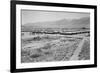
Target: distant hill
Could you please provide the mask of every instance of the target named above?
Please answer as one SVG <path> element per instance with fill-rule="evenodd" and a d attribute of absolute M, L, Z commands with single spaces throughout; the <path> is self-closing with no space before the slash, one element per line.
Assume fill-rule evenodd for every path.
<path fill-rule="evenodd" d="M 73 20 L 71 21 L 71 25 L 74 27 L 79 28 L 83 27 L 88 28 L 90 28 L 90 18 L 88 17 L 84 17 L 84 18 Z"/>
<path fill-rule="evenodd" d="M 85 18 L 75 19 L 71 20 L 65 19 L 54 21 L 38 22 L 36 23 L 29 23 L 22 25 L 22 31 L 32 31 L 33 29 L 40 28 L 90 28 L 90 18 L 88 17 L 83 17 Z"/>

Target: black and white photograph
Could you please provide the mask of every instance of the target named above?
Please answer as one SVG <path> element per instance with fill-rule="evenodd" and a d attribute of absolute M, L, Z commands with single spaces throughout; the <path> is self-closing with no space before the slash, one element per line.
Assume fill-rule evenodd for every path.
<path fill-rule="evenodd" d="M 12 13 L 11 22 L 12 20 L 11 29 L 12 40 L 11 43 L 11 70 L 12 72 L 33 71 L 52 70 L 65 69 L 84 68 L 91 67 L 96 67 L 97 65 L 97 61 L 96 50 L 97 52 L 96 45 L 96 39 L 97 41 L 96 34 L 96 6 L 81 5 L 69 4 L 51 3 L 35 2 L 30 2 L 19 1 L 15 2 L 12 2 Z"/>
<path fill-rule="evenodd" d="M 63 61 L 81 60 L 90 60 L 90 13 L 76 12 L 62 12 L 48 11 L 30 10 L 21 10 L 21 19 L 22 17 L 21 22 L 22 20 L 21 29 L 21 63 L 40 62 Z"/>

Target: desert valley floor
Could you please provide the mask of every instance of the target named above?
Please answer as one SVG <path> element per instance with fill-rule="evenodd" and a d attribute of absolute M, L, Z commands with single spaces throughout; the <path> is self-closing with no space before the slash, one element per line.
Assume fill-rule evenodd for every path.
<path fill-rule="evenodd" d="M 39 62 L 46 62 L 50 61 L 48 62 L 55 61 L 65 61 L 80 60 L 89 60 L 90 58 L 90 38 L 89 33 L 83 33 L 81 34 L 69 35 L 53 34 L 36 34 L 28 36 L 22 36 L 21 41 L 22 45 L 21 54 L 21 63 Z"/>

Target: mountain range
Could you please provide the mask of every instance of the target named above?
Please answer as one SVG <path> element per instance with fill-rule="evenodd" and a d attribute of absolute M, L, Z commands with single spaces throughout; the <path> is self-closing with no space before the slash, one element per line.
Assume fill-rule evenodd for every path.
<path fill-rule="evenodd" d="M 33 23 L 29 23 L 22 25 L 22 31 L 29 31 L 30 29 L 30 31 L 37 28 L 90 28 L 90 18 L 88 17 L 82 17 L 84 18 L 75 19 L 69 20 L 71 19 L 64 19 L 53 21 L 39 22 Z"/>

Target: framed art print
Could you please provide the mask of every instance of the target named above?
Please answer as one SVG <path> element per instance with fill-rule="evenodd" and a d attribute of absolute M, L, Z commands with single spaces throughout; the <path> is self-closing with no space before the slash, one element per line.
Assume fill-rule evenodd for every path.
<path fill-rule="evenodd" d="M 97 7 L 92 5 L 85 5 L 71 4 L 53 3 L 41 2 L 21 1 L 11 1 L 11 72 L 17 72 L 36 71 L 51 70 L 68 69 L 85 68 L 96 67 L 97 65 Z"/>

